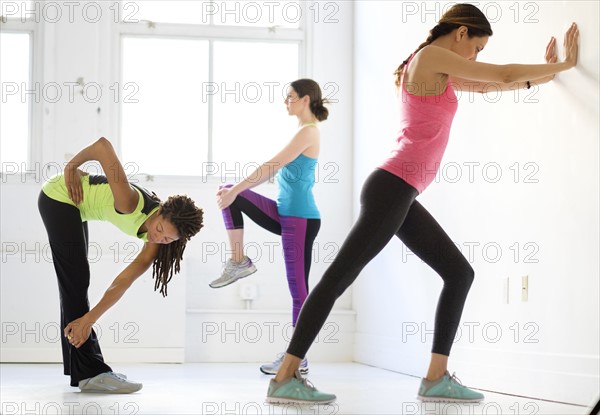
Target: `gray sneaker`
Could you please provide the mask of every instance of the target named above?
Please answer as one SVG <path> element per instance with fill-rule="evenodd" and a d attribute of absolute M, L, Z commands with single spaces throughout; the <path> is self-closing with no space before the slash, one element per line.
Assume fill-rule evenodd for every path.
<path fill-rule="evenodd" d="M 246 256 L 239 263 L 229 259 L 223 268 L 222 276 L 208 284 L 212 288 L 221 288 L 233 283 L 240 279 L 248 276 L 256 272 L 257 270 L 255 266 L 249 258 Z"/>
<path fill-rule="evenodd" d="M 272 375 L 276 375 L 283 360 L 285 353 L 279 353 L 276 358 L 272 363 L 265 364 L 260 367 L 260 371 L 265 374 Z M 301 362 L 299 369 L 298 369 L 301 374 L 304 375 L 308 374 L 309 371 L 307 359 L 305 357 Z"/>
<path fill-rule="evenodd" d="M 122 375 L 112 372 L 105 372 L 94 377 L 79 381 L 79 387 L 82 392 L 93 393 L 124 394 L 136 392 L 142 389 L 142 384 L 129 381 Z"/>

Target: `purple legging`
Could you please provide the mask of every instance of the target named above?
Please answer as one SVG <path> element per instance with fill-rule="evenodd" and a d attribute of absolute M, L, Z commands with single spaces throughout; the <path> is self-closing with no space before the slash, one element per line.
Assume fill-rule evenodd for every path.
<path fill-rule="evenodd" d="M 300 311 L 308 294 L 308 280 L 312 257 L 312 251 L 313 243 L 320 228 L 320 219 L 312 219 L 290 216 L 281 216 L 278 212 L 276 202 L 252 191 L 247 190 L 240 193 L 232 204 L 227 208 L 222 210 L 223 217 L 226 229 L 243 229 L 243 213 L 260 226 L 265 229 L 282 237 L 282 245 L 289 289 L 293 300 L 292 319 L 293 326 L 295 326 Z"/>

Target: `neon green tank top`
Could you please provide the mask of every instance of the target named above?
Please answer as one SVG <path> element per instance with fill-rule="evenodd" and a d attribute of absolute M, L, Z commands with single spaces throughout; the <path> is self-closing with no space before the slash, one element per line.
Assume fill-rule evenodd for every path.
<path fill-rule="evenodd" d="M 146 190 L 134 185 L 130 185 L 138 192 L 139 198 L 135 211 L 128 214 L 122 214 L 115 210 L 114 203 L 114 198 L 106 177 L 97 175 L 85 176 L 81 178 L 83 190 L 83 201 L 78 207 L 68 196 L 64 175 L 60 174 L 51 178 L 44 183 L 42 190 L 51 199 L 77 207 L 80 212 L 82 221 L 106 221 L 111 223 L 127 234 L 148 242 L 147 232 L 138 233 L 141 225 L 154 213 L 159 209 L 159 202 L 152 198 L 152 194 Z"/>

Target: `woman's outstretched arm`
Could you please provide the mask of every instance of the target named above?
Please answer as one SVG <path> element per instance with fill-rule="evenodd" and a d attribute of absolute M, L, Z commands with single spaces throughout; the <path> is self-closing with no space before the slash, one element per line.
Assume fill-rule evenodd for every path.
<path fill-rule="evenodd" d="M 134 261 L 130 264 L 115 278 L 98 303 L 98 304 L 83 316 L 69 323 L 64 330 L 64 334 L 74 346 L 78 348 L 85 343 L 91 332 L 91 328 L 102 315 L 115 304 L 117 303 L 134 281 L 150 268 L 158 253 L 158 244 L 146 243 L 143 248 Z"/>
<path fill-rule="evenodd" d="M 555 78 L 555 73 L 541 78 L 518 82 L 506 83 L 493 83 L 469 80 L 453 77 L 449 79 L 454 89 L 469 92 L 483 93 L 490 92 L 495 93 L 498 91 L 507 91 L 523 89 L 528 89 L 534 86 L 544 84 L 551 81 Z M 546 47 L 545 58 L 546 63 L 554 63 L 558 62 L 558 57 L 556 51 L 556 38 L 552 37 Z"/>
<path fill-rule="evenodd" d="M 526 83 L 535 80 L 541 80 L 572 68 L 576 65 L 578 57 L 578 28 L 574 22 L 566 33 L 564 42 L 565 48 L 565 60 L 560 62 L 541 64 L 513 64 L 499 65 L 479 62 L 466 59 L 447 49 L 431 45 L 423 49 L 422 53 L 423 65 L 435 68 L 436 72 L 446 74 L 452 79 L 457 79 L 486 82 L 494 82 L 500 84 Z"/>

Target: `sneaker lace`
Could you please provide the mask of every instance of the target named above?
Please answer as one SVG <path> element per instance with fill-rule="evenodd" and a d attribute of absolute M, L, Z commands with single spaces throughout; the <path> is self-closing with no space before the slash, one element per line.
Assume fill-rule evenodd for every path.
<path fill-rule="evenodd" d="M 112 372 L 112 376 L 118 380 L 124 382 L 128 380 L 121 374 L 119 373 Z"/>
<path fill-rule="evenodd" d="M 456 375 L 454 371 L 451 377 L 450 375 L 450 381 L 459 384 L 460 386 L 464 386 L 460 380 Z"/>
<path fill-rule="evenodd" d="M 240 262 L 236 262 L 231 259 L 229 259 L 225 262 L 223 264 L 223 269 L 228 270 L 234 270 L 241 267 L 245 267 L 248 265 L 248 261 L 247 257 L 244 257 Z"/>
<path fill-rule="evenodd" d="M 316 388 L 307 378 L 303 378 L 299 372 L 298 370 L 295 375 L 296 379 L 302 383 L 306 388 L 312 390 L 316 390 Z"/>

